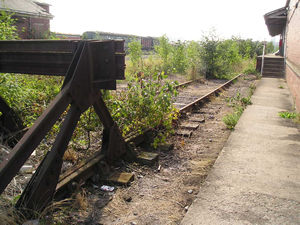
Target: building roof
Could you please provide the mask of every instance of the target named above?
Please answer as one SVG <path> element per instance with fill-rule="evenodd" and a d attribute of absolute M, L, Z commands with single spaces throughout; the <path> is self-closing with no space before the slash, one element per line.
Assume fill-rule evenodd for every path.
<path fill-rule="evenodd" d="M 44 0 L 33 0 L 33 2 L 34 2 L 41 5 L 46 5 L 50 6 L 51 5 Z"/>
<path fill-rule="evenodd" d="M 53 17 L 53 15 L 49 13 L 44 9 L 35 3 L 31 0 L 0 0 L 0 10 L 9 11 L 7 12 L 12 12 L 18 15 L 28 16 L 39 17 L 49 18 L 52 19 Z"/>
<path fill-rule="evenodd" d="M 282 33 L 284 28 L 286 24 L 287 16 L 287 9 L 286 7 L 282 7 L 282 8 L 277 9 L 268 13 L 264 15 L 265 22 L 267 26 L 269 33 L 271 36 L 275 36 Z"/>

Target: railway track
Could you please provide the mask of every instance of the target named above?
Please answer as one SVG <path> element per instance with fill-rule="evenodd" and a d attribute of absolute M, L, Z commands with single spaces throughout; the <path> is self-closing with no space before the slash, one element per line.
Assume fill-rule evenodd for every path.
<path fill-rule="evenodd" d="M 84 162 L 68 170 L 63 174 L 60 177 L 56 190 L 56 196 L 60 197 L 71 190 L 77 185 L 82 183 L 93 176 L 97 171 L 102 170 L 100 162 L 104 159 L 104 155 L 97 154 Z M 179 87 L 190 85 L 193 86 L 188 88 L 179 95 L 177 99 L 175 104 L 181 114 L 185 114 L 185 113 L 193 110 L 193 108 L 198 107 L 210 101 L 212 97 L 217 96 L 226 88 L 228 87 L 236 80 L 241 76 L 241 74 L 226 82 L 220 82 L 219 84 L 211 85 L 208 92 L 201 94 L 197 96 L 187 95 L 187 91 L 190 89 L 201 86 L 193 81 L 187 82 L 179 85 Z M 201 119 L 195 118 L 192 113 L 190 116 L 191 120 L 189 124 L 181 124 L 177 134 L 184 136 L 190 136 L 193 129 L 197 129 L 197 123 L 201 123 Z M 134 143 L 136 146 L 142 143 L 147 135 L 152 130 L 147 130 L 142 134 L 138 135 L 134 135 L 129 137 L 125 140 L 127 145 L 130 145 L 130 143 Z"/>

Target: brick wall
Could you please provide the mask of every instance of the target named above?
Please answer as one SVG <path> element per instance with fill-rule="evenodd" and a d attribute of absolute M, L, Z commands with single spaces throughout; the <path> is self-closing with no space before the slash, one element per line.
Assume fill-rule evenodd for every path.
<path fill-rule="evenodd" d="M 300 76 L 299 76 L 288 66 L 286 66 L 286 77 L 287 83 L 289 87 L 290 91 L 292 94 L 294 100 L 295 106 L 298 112 L 300 112 Z"/>
<path fill-rule="evenodd" d="M 37 39 L 44 38 L 45 34 L 50 30 L 50 23 L 49 19 L 39 18 L 31 18 L 31 32 L 32 38 Z"/>
<path fill-rule="evenodd" d="M 45 34 L 50 30 L 50 23 L 49 19 L 41 18 L 37 18 L 23 17 L 15 16 L 14 18 L 18 19 L 17 20 L 16 24 L 18 32 L 18 36 L 22 39 L 39 39 L 44 38 Z"/>
<path fill-rule="evenodd" d="M 19 17 L 18 16 L 14 17 L 16 20 L 17 21 L 16 24 L 18 36 L 22 39 L 27 39 L 29 36 L 29 18 L 27 17 Z"/>
<path fill-rule="evenodd" d="M 300 74 L 296 71 L 300 71 L 300 2 L 296 9 L 296 4 L 299 0 L 290 0 L 290 7 L 288 15 L 287 33 L 286 40 L 286 57 L 287 61 L 286 72 L 286 77 L 288 85 L 295 101 L 296 108 L 300 113 Z M 294 68 L 293 69 L 288 65 L 288 61 L 292 63 Z"/>

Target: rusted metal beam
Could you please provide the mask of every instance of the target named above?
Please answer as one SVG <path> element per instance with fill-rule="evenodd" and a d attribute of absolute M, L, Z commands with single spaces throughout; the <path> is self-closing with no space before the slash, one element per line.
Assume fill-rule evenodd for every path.
<path fill-rule="evenodd" d="M 56 75 L 65 76 L 74 55 L 80 42 L 78 41 L 40 41 L 24 40 L 20 41 L 19 40 L 15 41 L 0 41 L 0 72 L 45 75 Z"/>
<path fill-rule="evenodd" d="M 71 99 L 68 93 L 69 86 L 66 86 L 63 91 L 58 94 L 58 95 L 46 110 L 37 120 L 34 124 L 25 134 L 22 138 L 13 149 L 9 155 L 3 159 L 3 161 L 0 165 L 0 193 L 2 193 L 6 187 L 22 166 L 26 161 L 37 146 L 59 118 L 60 116 L 71 102 Z"/>
<path fill-rule="evenodd" d="M 103 147 L 101 153 L 105 153 L 105 157 L 111 161 L 125 153 L 125 143 L 117 125 L 113 120 L 100 94 L 99 89 L 115 89 L 117 79 L 124 79 L 124 72 L 125 66 L 123 41 L 94 41 L 58 42 L 55 46 L 55 42 L 31 41 L 15 41 L 13 42 L 6 42 L 6 45 L 0 42 L 0 71 L 5 72 L 18 72 L 34 74 L 38 73 L 43 74 L 49 74 L 49 70 L 54 75 L 64 75 L 65 79 L 62 90 L 42 115 L 24 136 L 9 155 L 0 166 L 0 194 L 8 184 L 54 124 L 65 110 L 70 103 L 71 107 L 60 131 L 56 138 L 51 150 L 45 157 L 23 193 L 17 204 L 18 207 L 40 211 L 51 201 L 59 178 L 63 155 L 82 112 L 94 105 L 95 110 L 105 127 Z"/>
<path fill-rule="evenodd" d="M 100 119 L 103 124 L 104 127 L 102 143 L 102 152 L 106 157 L 110 161 L 121 156 L 121 155 L 125 154 L 126 150 L 126 145 L 121 133 L 117 125 L 113 120 L 100 94 L 99 94 L 97 99 L 93 105 L 94 108 L 96 113 Z"/>
<path fill-rule="evenodd" d="M 63 161 L 63 155 L 66 150 L 75 128 L 82 112 L 76 105 L 72 104 L 70 109 L 64 121 L 61 129 L 57 136 L 53 145 L 50 152 L 46 156 L 40 165 L 23 192 L 16 206 L 23 209 L 28 209 L 36 211 L 40 211 L 51 201 L 56 188 L 60 173 Z"/>
<path fill-rule="evenodd" d="M 8 105 L 4 99 L 0 96 L 0 112 L 2 113 L 0 116 L 0 138 L 2 139 L 3 143 L 7 143 L 10 147 L 13 147 L 18 141 L 22 136 L 24 132 L 22 132 L 24 128 L 24 126 L 21 119 L 17 113 Z"/>

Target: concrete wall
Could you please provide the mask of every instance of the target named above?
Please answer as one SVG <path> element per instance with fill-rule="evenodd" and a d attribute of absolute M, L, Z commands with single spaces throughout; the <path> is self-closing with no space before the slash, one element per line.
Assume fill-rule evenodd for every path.
<path fill-rule="evenodd" d="M 296 108 L 300 113 L 300 2 L 298 6 L 297 5 L 298 0 L 291 0 L 288 15 L 287 29 L 286 36 L 286 76 L 287 82 L 294 99 Z"/>

